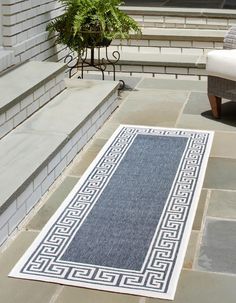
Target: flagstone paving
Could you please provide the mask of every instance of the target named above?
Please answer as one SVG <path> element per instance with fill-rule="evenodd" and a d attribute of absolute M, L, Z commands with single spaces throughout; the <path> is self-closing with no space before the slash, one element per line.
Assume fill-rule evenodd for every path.
<path fill-rule="evenodd" d="M 215 137 L 203 187 L 182 271 L 178 285 L 174 303 L 235 303 L 236 293 L 236 236 L 236 139 L 236 108 L 234 102 L 225 102 L 223 109 L 223 120 L 213 120 L 210 114 L 208 101 L 206 95 L 206 81 L 149 79 L 145 78 L 137 82 L 136 89 L 122 92 L 120 106 L 80 153 L 42 200 L 39 206 L 34 209 L 22 225 L 18 233 L 12 236 L 0 253 L 0 302 L 9 303 L 13 302 L 26 303 L 78 303 L 160 303 L 165 301 L 161 300 L 99 291 L 47 283 L 8 278 L 7 274 L 37 235 L 47 221 L 59 206 L 105 143 L 120 123 L 190 128 L 215 130 Z"/>

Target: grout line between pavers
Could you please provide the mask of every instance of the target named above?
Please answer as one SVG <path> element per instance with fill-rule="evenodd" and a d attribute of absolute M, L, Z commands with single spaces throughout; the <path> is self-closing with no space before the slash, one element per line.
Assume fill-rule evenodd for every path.
<path fill-rule="evenodd" d="M 214 216 L 207 215 L 207 219 L 211 219 L 217 221 L 231 221 L 236 222 L 236 218 L 230 218 Z"/>
<path fill-rule="evenodd" d="M 199 232 L 198 238 L 197 240 L 195 253 L 193 257 L 193 260 L 192 269 L 195 270 L 197 269 L 197 262 L 199 254 L 202 241 L 203 234 L 206 221 L 206 216 L 210 200 L 211 194 L 212 193 L 211 189 L 208 189 L 207 192 L 205 203 L 204 211 L 203 213 L 201 225 Z"/>
<path fill-rule="evenodd" d="M 138 83 L 134 86 L 134 90 L 136 88 L 138 88 L 138 87 L 141 83 L 145 77 L 141 77 L 141 78 Z"/>
<path fill-rule="evenodd" d="M 236 277 L 236 274 L 232 273 L 222 272 L 209 271 L 205 270 L 198 268 L 200 269 L 194 270 L 197 272 L 202 273 L 215 275 L 222 276 L 222 275 L 225 276 Z M 190 269 L 185 268 L 182 270 L 187 271 L 193 271 Z"/>
<path fill-rule="evenodd" d="M 68 173 L 68 175 L 66 176 L 70 177 L 77 178 L 75 179 L 81 178 L 82 174 L 78 175 Z"/>
<path fill-rule="evenodd" d="M 64 286 L 58 286 L 55 292 L 52 296 L 49 302 L 50 303 L 55 303 L 62 292 L 64 288 Z"/>
<path fill-rule="evenodd" d="M 210 190 L 214 191 L 212 190 L 216 191 L 231 192 L 236 192 L 236 189 L 218 189 L 210 188 L 212 189 L 206 188 L 203 187 L 202 189 L 209 190 Z"/>
<path fill-rule="evenodd" d="M 183 105 L 181 109 L 174 125 L 176 128 L 178 124 L 180 120 L 180 119 L 182 116 L 185 108 L 190 98 L 191 92 L 190 90 L 186 98 L 186 100 Z"/>
<path fill-rule="evenodd" d="M 232 192 L 236 192 L 236 189 L 227 189 L 215 188 L 211 188 L 213 187 L 209 188 L 203 187 L 202 189 L 208 190 L 212 190 L 216 191 L 214 190 L 223 191 Z"/>

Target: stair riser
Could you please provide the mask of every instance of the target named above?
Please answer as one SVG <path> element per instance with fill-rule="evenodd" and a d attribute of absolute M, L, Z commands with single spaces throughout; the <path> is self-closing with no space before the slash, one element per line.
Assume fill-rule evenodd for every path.
<path fill-rule="evenodd" d="M 138 22 L 141 27 L 150 28 L 177 28 L 194 29 L 198 28 L 199 29 L 209 29 L 226 30 L 230 28 L 232 26 L 236 24 L 236 20 L 221 20 L 207 19 L 191 18 L 191 20 L 174 18 L 169 17 L 168 20 L 163 17 L 159 17 L 165 19 L 165 21 L 161 22 L 144 21 Z M 136 20 L 135 16 L 133 16 Z M 144 19 L 146 19 L 145 17 L 144 15 Z"/>
<path fill-rule="evenodd" d="M 204 55 L 210 51 L 214 49 L 222 49 L 223 45 L 223 41 L 221 42 L 215 42 L 193 41 L 181 41 L 175 40 L 177 41 L 165 40 L 133 40 L 128 43 L 126 41 L 122 42 L 114 41 L 111 46 L 110 50 L 117 50 L 121 52 L 144 53 L 156 53 L 169 54 Z"/>
<path fill-rule="evenodd" d="M 126 76 L 149 77 L 158 77 L 170 79 L 177 79 L 206 80 L 206 72 L 205 68 L 188 67 L 168 66 L 162 66 L 150 65 L 150 66 L 139 64 L 138 63 L 134 65 L 128 65 L 122 64 L 116 65 L 117 79 L 119 73 L 122 73 L 120 78 L 122 79 L 122 74 L 125 74 Z M 112 75 L 112 69 L 108 66 L 105 75 Z M 96 70 L 92 68 L 88 68 L 87 71 L 89 73 L 96 73 Z"/>
<path fill-rule="evenodd" d="M 70 137 L 68 141 L 64 142 L 62 146 L 52 155 L 50 157 L 42 168 L 23 185 L 7 203 L 8 207 L 1 211 L 0 220 L 0 245 L 2 245 L 9 236 L 17 227 L 20 223 L 48 190 L 53 183 L 60 175 L 63 171 L 75 157 L 77 154 L 92 137 L 108 118 L 118 105 L 118 100 L 117 91 L 113 91 L 108 98 L 104 100 L 100 107 L 96 109 L 96 112 L 93 112 L 83 124 L 79 126 L 76 132 Z"/>
<path fill-rule="evenodd" d="M 227 29 L 232 26 L 236 24 L 236 15 L 235 10 L 209 9 L 186 8 L 170 7 L 127 7 L 127 6 L 122 9 L 132 17 L 143 27 L 171 28 L 208 29 Z"/>
<path fill-rule="evenodd" d="M 65 75 L 64 70 L 56 75 L 54 75 L 51 79 L 47 79 L 42 83 L 35 88 L 27 92 L 22 96 L 21 96 L 12 104 L 7 108 L 2 109 L 0 115 L 0 139 L 25 120 L 47 103 L 58 94 L 65 89 L 65 84 L 64 79 Z"/>

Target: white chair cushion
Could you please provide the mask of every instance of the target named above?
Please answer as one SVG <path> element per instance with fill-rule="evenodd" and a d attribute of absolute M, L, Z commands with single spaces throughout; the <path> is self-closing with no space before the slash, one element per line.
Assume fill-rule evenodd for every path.
<path fill-rule="evenodd" d="M 228 49 L 226 50 L 216 50 L 210 51 L 207 55 L 206 70 L 208 75 L 214 76 L 230 80 L 236 81 L 236 50 L 234 49 Z"/>

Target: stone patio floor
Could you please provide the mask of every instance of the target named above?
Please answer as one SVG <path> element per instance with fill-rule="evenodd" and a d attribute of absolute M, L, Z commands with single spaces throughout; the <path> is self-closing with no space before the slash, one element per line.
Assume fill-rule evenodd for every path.
<path fill-rule="evenodd" d="M 10 303 L 156 303 L 168 301 L 92 290 L 47 283 L 8 278 L 8 273 L 67 195 L 113 132 L 120 123 L 131 124 L 215 130 L 215 136 L 197 212 L 193 226 L 190 240 L 176 294 L 174 303 L 236 303 L 236 184 L 236 102 L 224 102 L 223 107 L 223 119 L 216 121 L 212 119 L 206 94 L 206 81 L 173 80 L 144 78 L 137 79 L 133 78 L 131 84 L 137 86 L 132 90 L 127 90 L 122 93 L 120 106 L 53 186 L 40 203 L 22 224 L 20 228 L 5 245 L 0 253 L 0 302 Z"/>

